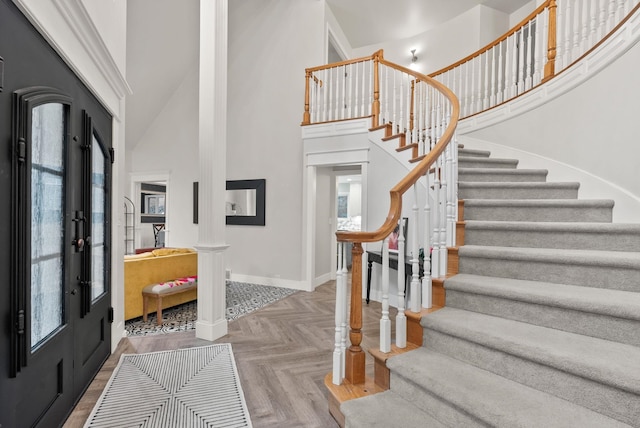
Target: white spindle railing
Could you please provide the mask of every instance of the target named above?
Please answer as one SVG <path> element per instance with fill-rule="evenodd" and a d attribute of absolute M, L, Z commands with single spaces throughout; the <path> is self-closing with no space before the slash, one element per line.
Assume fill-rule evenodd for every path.
<path fill-rule="evenodd" d="M 343 256 L 345 243 L 338 243 L 338 252 L 336 278 L 335 322 L 335 333 L 333 357 L 333 361 L 332 382 L 339 385 L 344 377 L 345 355 L 342 345 L 343 331 L 343 321 L 346 327 L 346 320 L 344 314 L 343 306 L 346 306 L 347 296 L 346 277 L 343 272 L 342 266 L 343 262 Z"/>
<path fill-rule="evenodd" d="M 461 101 L 462 117 L 467 117 L 483 111 L 505 102 L 537 86 L 569 66 L 588 52 L 597 44 L 639 4 L 640 0 L 559 0 L 553 1 L 548 0 L 539 7 L 528 17 L 502 37 L 486 47 L 455 64 L 430 75 L 445 85 L 449 85 Z M 555 58 L 550 57 L 549 32 L 553 32 L 555 42 L 553 46 Z M 554 60 L 554 66 L 545 76 L 544 69 L 550 59 Z M 555 19 L 550 23 L 550 11 L 553 4 L 555 11 Z M 461 76 L 460 83 L 451 85 L 456 75 Z"/>
<path fill-rule="evenodd" d="M 385 125 L 387 134 L 404 134 L 404 148 L 413 150 L 412 160 L 417 167 L 391 190 L 393 204 L 385 224 L 376 232 L 363 232 L 366 236 L 359 238 L 346 232 L 339 232 L 335 325 L 333 384 L 340 384 L 344 378 L 360 376 L 349 366 L 364 361 L 361 346 L 361 319 L 353 311 L 361 299 L 352 293 L 350 326 L 347 325 L 348 308 L 347 291 L 346 241 L 353 242 L 354 265 L 361 267 L 362 242 L 382 242 L 382 307 L 380 323 L 380 351 L 389 352 L 392 344 L 391 320 L 389 316 L 389 235 L 393 230 L 389 221 L 403 218 L 397 194 L 414 197 L 410 206 L 411 234 L 407 243 L 403 223 L 399 221 L 398 240 L 396 346 L 402 348 L 407 344 L 407 321 L 405 307 L 414 313 L 433 306 L 432 285 L 434 279 L 445 277 L 447 270 L 447 249 L 456 243 L 458 157 L 454 133 L 451 127 L 459 118 L 451 113 L 465 117 L 505 102 L 535 87 L 569 66 L 599 43 L 632 12 L 637 13 L 639 0 L 548 0 L 518 26 L 483 50 L 431 76 L 434 80 L 384 60 L 380 51 L 372 56 L 307 70 L 304 124 L 368 117 L 372 117 L 372 126 Z M 405 257 L 409 257 L 411 275 L 406 295 Z M 452 104 L 455 97 L 445 91 L 442 85 L 452 89 L 460 101 L 460 106 Z M 420 276 L 420 253 L 422 249 L 424 274 Z M 355 284 L 361 285 L 361 278 L 352 278 Z M 349 348 L 347 337 L 349 326 L 351 343 Z M 425 203 L 421 209 L 419 201 L 423 198 Z"/>

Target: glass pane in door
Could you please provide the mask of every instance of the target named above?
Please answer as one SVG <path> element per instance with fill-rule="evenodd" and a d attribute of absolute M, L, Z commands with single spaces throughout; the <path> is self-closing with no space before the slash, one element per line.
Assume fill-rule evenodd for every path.
<path fill-rule="evenodd" d="M 106 171 L 106 159 L 100 146 L 99 142 L 94 134 L 92 138 L 92 163 L 91 184 L 92 188 L 91 239 L 92 278 L 91 282 L 92 286 L 91 291 L 92 302 L 94 301 L 106 292 L 105 269 L 105 222 L 106 218 L 105 211 L 105 203 L 106 193 L 105 189 Z"/>
<path fill-rule="evenodd" d="M 31 304 L 31 350 L 35 349 L 63 323 L 64 299 L 63 253 L 64 249 L 64 150 L 66 129 L 65 106 L 59 103 L 48 103 L 33 108 L 31 126 Z"/>

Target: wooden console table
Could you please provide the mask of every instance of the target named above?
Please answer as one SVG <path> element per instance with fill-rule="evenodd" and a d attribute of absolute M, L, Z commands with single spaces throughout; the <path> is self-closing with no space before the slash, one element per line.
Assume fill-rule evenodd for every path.
<path fill-rule="evenodd" d="M 367 251 L 367 261 L 368 265 L 367 280 L 366 303 L 368 304 L 370 300 L 370 291 L 372 271 L 372 264 L 375 263 L 382 265 L 382 255 L 381 251 Z M 406 256 L 405 261 L 405 282 L 404 287 L 406 296 L 406 285 L 408 280 L 412 274 L 412 266 L 411 259 Z M 398 255 L 394 253 L 389 253 L 389 267 L 392 269 L 397 270 L 398 266 Z M 422 277 L 424 273 L 423 265 L 423 261 L 419 260 L 419 276 Z"/>

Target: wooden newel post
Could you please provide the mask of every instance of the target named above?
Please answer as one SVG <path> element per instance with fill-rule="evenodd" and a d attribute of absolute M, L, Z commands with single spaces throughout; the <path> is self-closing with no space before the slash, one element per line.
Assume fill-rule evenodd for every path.
<path fill-rule="evenodd" d="M 310 99 L 309 90 L 310 84 L 311 72 L 307 70 L 305 80 L 305 104 L 303 118 L 302 125 L 306 125 L 310 124 Z"/>
<path fill-rule="evenodd" d="M 544 76 L 541 82 L 545 82 L 554 76 L 555 72 L 556 44 L 557 22 L 556 16 L 557 8 L 556 0 L 551 0 L 549 4 L 549 14 L 548 37 L 548 44 L 547 61 L 544 68 Z"/>
<path fill-rule="evenodd" d="M 345 378 L 353 384 L 363 384 L 365 380 L 365 353 L 360 345 L 362 341 L 362 258 L 363 251 L 361 243 L 353 243 L 352 256 L 352 276 L 351 299 L 350 322 L 350 332 L 349 337 L 352 344 L 347 351 L 346 357 Z"/>
<path fill-rule="evenodd" d="M 374 78 L 374 89 L 372 107 L 372 128 L 376 128 L 379 124 L 380 104 L 380 92 L 379 69 L 379 61 L 383 51 L 379 51 L 375 53 L 373 58 L 374 62 L 373 66 Z"/>

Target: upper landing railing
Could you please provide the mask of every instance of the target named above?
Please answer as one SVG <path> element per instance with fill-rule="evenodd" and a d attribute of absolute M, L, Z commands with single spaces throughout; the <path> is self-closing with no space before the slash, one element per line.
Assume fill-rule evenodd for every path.
<path fill-rule="evenodd" d="M 476 52 L 461 60 L 429 75 L 451 88 L 460 100 L 463 118 L 479 113 L 508 101 L 545 82 L 569 67 L 598 45 L 638 7 L 639 0 L 547 0 L 515 27 L 498 39 Z"/>
<path fill-rule="evenodd" d="M 623 22 L 638 9 L 640 0 L 547 0 L 516 26 L 501 37 L 474 53 L 451 65 L 429 75 L 451 89 L 460 100 L 462 119 L 504 103 L 540 85 L 568 68 L 601 43 Z M 409 103 L 411 95 L 403 100 L 397 98 L 400 85 L 411 85 L 408 81 L 400 82 L 394 74 L 385 76 L 383 72 L 375 73 L 375 55 L 306 69 L 305 110 L 302 125 L 372 116 L 375 126 L 388 122 L 398 123 L 401 119 L 409 122 L 409 117 L 400 117 L 400 111 L 410 114 L 396 104 L 403 102 Z M 376 105 L 382 109 L 375 112 Z"/>

